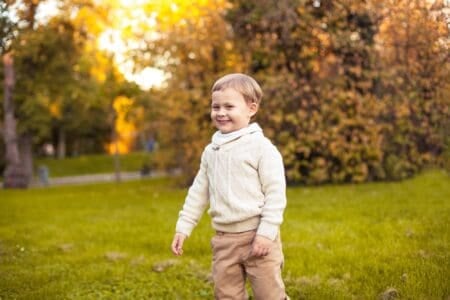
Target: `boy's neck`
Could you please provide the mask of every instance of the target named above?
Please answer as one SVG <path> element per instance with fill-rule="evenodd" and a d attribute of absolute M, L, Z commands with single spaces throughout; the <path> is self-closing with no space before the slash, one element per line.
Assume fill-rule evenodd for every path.
<path fill-rule="evenodd" d="M 230 135 L 232 135 L 239 132 L 243 131 L 248 128 L 249 128 L 250 124 L 248 124 L 248 125 L 239 129 L 231 131 L 231 132 L 224 133 L 220 131 L 219 130 L 220 134 L 221 134 L 225 136 Z"/>
<path fill-rule="evenodd" d="M 262 132 L 262 130 L 258 124 L 256 123 L 251 123 L 246 127 L 233 131 L 229 133 L 222 133 L 218 130 L 212 137 L 212 143 L 216 145 L 222 145 L 238 138 L 244 135 L 249 134 L 255 132 Z"/>

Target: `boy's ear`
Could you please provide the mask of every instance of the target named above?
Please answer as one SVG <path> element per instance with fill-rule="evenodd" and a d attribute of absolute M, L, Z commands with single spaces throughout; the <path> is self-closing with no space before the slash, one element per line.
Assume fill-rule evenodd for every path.
<path fill-rule="evenodd" d="M 258 107 L 257 103 L 253 102 L 252 101 L 249 105 L 250 111 L 250 117 L 253 117 L 256 113 L 258 111 Z"/>

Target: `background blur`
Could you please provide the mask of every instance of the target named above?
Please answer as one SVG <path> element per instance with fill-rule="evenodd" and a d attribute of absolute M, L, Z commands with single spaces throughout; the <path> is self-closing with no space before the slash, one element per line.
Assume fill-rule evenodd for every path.
<path fill-rule="evenodd" d="M 5 185 L 27 187 L 38 167 L 36 161 L 46 157 L 54 160 L 91 154 L 125 154 L 134 152 L 153 152 L 150 168 L 161 170 L 181 170 L 184 183 L 188 183 L 197 170 L 201 151 L 208 142 L 213 131 L 209 116 L 210 88 L 218 77 L 231 72 L 243 72 L 254 76 L 262 86 L 265 95 L 256 120 L 283 154 L 289 182 L 307 184 L 396 180 L 409 177 L 428 166 L 449 168 L 450 142 L 450 66 L 449 53 L 450 0 L 398 0 L 335 1 L 327 0 L 195 0 L 191 1 L 97 0 L 25 0 L 19 1 L 8 0 L 0 2 L 1 88 L 2 100 L 0 128 L 0 168 Z"/>

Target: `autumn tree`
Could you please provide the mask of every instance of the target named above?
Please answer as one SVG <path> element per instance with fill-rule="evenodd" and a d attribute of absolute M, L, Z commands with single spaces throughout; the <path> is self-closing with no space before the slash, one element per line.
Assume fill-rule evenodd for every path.
<path fill-rule="evenodd" d="M 450 51 L 449 29 L 443 9 L 448 8 L 443 1 L 437 1 L 433 4 L 422 1 L 385 1 L 384 9 L 378 13 L 383 16 L 377 41 L 379 48 L 378 56 L 381 70 L 381 83 L 386 105 L 386 109 L 382 119 L 386 123 L 385 168 L 391 177 L 398 179 L 406 177 L 416 172 L 426 165 L 440 163 L 444 149 L 449 126 L 450 114 L 449 80 L 450 74 Z"/>
<path fill-rule="evenodd" d="M 155 133 L 166 154 L 166 167 L 171 168 L 180 168 L 186 176 L 186 182 L 190 181 L 197 170 L 201 152 L 204 146 L 208 143 L 213 129 L 211 123 L 209 114 L 210 100 L 210 92 L 213 82 L 227 70 L 239 71 L 239 62 L 235 55 L 229 29 L 223 17 L 227 3 L 223 1 L 170 1 L 172 2 L 149 3 L 146 10 L 155 21 L 152 30 L 153 34 L 143 36 L 147 46 L 141 51 L 149 57 L 145 64 L 161 68 L 170 75 L 163 89 L 154 94 L 159 100 L 154 99 L 156 108 L 152 110 L 153 117 L 157 116 L 158 127 Z"/>
<path fill-rule="evenodd" d="M 112 123 L 110 119 L 112 103 L 115 96 L 113 92 L 122 89 L 123 76 L 118 76 L 113 64 L 106 54 L 102 54 L 97 48 L 97 34 L 103 29 L 98 27 L 103 13 L 102 7 L 95 7 L 88 1 L 63 1 L 60 14 L 42 23 L 37 23 L 34 18 L 39 2 L 26 0 L 23 6 L 19 6 L 17 13 L 20 17 L 17 31 L 9 45 L 15 59 L 15 71 L 16 75 L 14 100 L 16 104 L 14 115 L 18 118 L 18 133 L 20 144 L 16 151 L 20 153 L 19 158 L 28 182 L 33 173 L 32 158 L 33 153 L 32 146 L 55 140 L 59 157 L 65 157 L 67 143 L 73 152 L 79 151 L 83 148 L 102 151 L 111 138 Z M 93 140 L 95 145 L 86 141 Z"/>
<path fill-rule="evenodd" d="M 381 129 L 372 121 L 377 109 L 377 104 L 371 93 L 373 82 L 373 71 L 370 49 L 374 47 L 372 21 L 365 7 L 350 1 L 304 1 L 284 0 L 280 1 L 233 1 L 233 7 L 229 12 L 228 17 L 247 63 L 248 71 L 253 74 L 262 82 L 265 93 L 260 118 L 261 122 L 267 133 L 280 148 L 284 157 L 288 179 L 292 181 L 311 183 L 353 181 L 358 182 L 380 176 L 381 153 L 380 149 Z"/>
<path fill-rule="evenodd" d="M 404 178 L 419 170 L 424 164 L 426 156 L 430 162 L 442 151 L 442 135 L 438 129 L 447 119 L 448 103 L 434 92 L 441 91 L 448 68 L 444 66 L 448 50 L 443 44 L 446 31 L 442 20 L 431 19 L 429 10 L 422 1 L 406 1 L 400 6 L 397 2 L 313 1 L 286 0 L 280 1 L 243 1 L 235 0 L 227 16 L 247 67 L 247 72 L 254 74 L 263 84 L 266 94 L 260 119 L 267 132 L 280 147 L 285 160 L 288 179 L 307 183 L 336 182 L 359 182 L 367 180 Z M 398 97 L 417 108 L 416 112 L 402 121 L 414 134 L 398 131 L 400 123 L 386 116 L 399 113 Z M 409 56 L 409 62 L 393 64 L 386 59 L 390 52 L 389 47 L 383 49 L 382 44 L 391 40 L 403 48 L 402 57 Z M 394 21 L 401 32 L 404 28 L 408 34 L 395 34 L 395 30 L 386 26 Z M 407 89 L 395 80 L 408 80 L 411 76 L 415 77 Z M 432 97 L 438 109 L 431 111 Z M 408 92 L 402 96 L 397 91 Z M 428 107 L 428 112 L 418 107 Z M 402 52 L 396 48 L 396 55 Z M 390 88 L 390 83 L 397 88 Z"/>

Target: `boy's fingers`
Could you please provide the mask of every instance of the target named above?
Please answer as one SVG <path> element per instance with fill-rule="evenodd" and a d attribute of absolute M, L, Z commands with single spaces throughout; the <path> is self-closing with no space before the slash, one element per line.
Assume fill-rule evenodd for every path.
<path fill-rule="evenodd" d="M 183 249 L 182 249 L 185 237 L 186 236 L 184 236 L 180 234 L 176 234 L 173 241 L 171 246 L 172 250 L 172 252 L 176 255 L 182 255 L 183 253 Z"/>
<path fill-rule="evenodd" d="M 179 237 L 175 237 L 173 241 L 171 246 L 172 250 L 172 251 L 175 255 L 179 255 L 179 250 L 180 246 L 179 243 L 180 245 Z"/>
<path fill-rule="evenodd" d="M 266 256 L 269 254 L 270 250 L 269 248 L 265 248 L 257 246 L 253 246 L 250 252 L 250 257 L 253 256 L 257 257 Z"/>
<path fill-rule="evenodd" d="M 175 254 L 177 254 L 177 250 L 176 241 L 173 241 L 171 247 L 172 252 Z"/>
<path fill-rule="evenodd" d="M 250 255 L 251 256 L 257 257 L 261 256 L 261 249 L 257 246 L 254 245 L 252 248 Z"/>
<path fill-rule="evenodd" d="M 177 250 L 178 255 L 181 255 L 183 251 L 182 249 L 183 245 L 183 241 L 181 240 L 179 240 L 176 248 Z"/>

